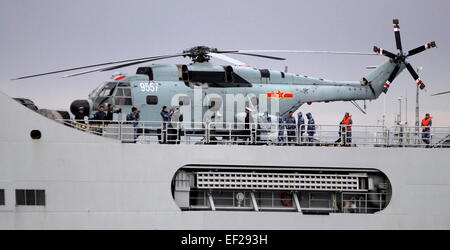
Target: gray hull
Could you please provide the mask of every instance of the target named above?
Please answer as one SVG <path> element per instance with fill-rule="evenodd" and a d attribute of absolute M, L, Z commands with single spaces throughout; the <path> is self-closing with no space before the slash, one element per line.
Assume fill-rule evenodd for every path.
<path fill-rule="evenodd" d="M 0 229 L 450 229 L 450 155 L 447 149 L 398 148 L 278 147 L 273 146 L 159 145 L 123 144 L 118 141 L 89 134 L 62 125 L 27 109 L 0 92 L 0 114 L 2 118 L 2 127 L 0 131 L 0 189 L 5 189 L 5 205 L 0 207 Z M 373 214 L 350 214 L 306 215 L 299 213 L 235 211 L 181 211 L 173 199 L 171 188 L 172 179 L 178 169 L 189 164 L 247 166 L 302 167 L 377 169 L 386 174 L 392 184 L 392 198 L 389 204 L 383 211 Z M 46 206 L 16 206 L 15 189 L 44 189 L 46 193 Z M 30 130 L 41 130 L 42 138 L 38 140 L 31 140 Z"/>

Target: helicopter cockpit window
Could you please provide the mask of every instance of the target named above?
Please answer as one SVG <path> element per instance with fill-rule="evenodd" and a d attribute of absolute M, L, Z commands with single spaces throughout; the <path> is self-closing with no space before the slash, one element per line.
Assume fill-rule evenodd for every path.
<path fill-rule="evenodd" d="M 117 105 L 127 105 L 131 106 L 132 105 L 132 101 L 130 84 L 128 83 L 119 83 L 115 94 L 114 97 L 114 104 Z"/>
<path fill-rule="evenodd" d="M 111 83 L 107 83 L 99 93 L 99 94 L 97 95 L 101 97 L 112 96 L 113 93 L 117 84 L 118 83 L 112 82 Z"/>
<path fill-rule="evenodd" d="M 112 103 L 112 96 L 116 88 L 117 84 L 117 82 L 108 82 L 103 85 L 97 93 L 94 98 L 94 104 L 93 102 L 94 108 L 95 110 L 98 106 L 103 105 L 106 103 Z"/>

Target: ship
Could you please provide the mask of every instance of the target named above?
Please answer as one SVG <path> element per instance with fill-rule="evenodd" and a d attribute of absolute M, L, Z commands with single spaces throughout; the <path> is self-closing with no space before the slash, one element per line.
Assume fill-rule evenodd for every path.
<path fill-rule="evenodd" d="M 132 125 L 120 122 L 93 129 L 90 125 L 48 118 L 22 105 L 5 94 L 0 92 L 0 113 L 3 118 L 0 134 L 0 229 L 164 229 L 203 230 L 226 229 L 232 230 L 291 229 L 450 229 L 450 156 L 447 145 L 449 131 L 441 129 L 441 138 L 425 146 L 406 136 L 408 130 L 394 130 L 379 127 L 375 132 L 366 133 L 370 138 L 348 146 L 341 146 L 319 139 L 310 145 L 279 145 L 275 143 L 238 143 L 214 136 L 215 140 L 211 140 L 214 130 L 206 129 L 206 138 L 192 133 L 193 139 L 187 136 L 188 130 L 181 136 L 171 137 L 176 143 L 170 143 L 169 133 L 165 144 L 151 129 L 139 131 L 148 135 L 137 137 L 133 136 L 136 131 Z"/>

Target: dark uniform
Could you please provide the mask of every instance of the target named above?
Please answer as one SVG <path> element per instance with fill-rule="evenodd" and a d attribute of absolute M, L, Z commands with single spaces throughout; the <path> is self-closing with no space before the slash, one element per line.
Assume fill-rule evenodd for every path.
<path fill-rule="evenodd" d="M 131 123 L 134 128 L 134 141 L 135 143 L 138 136 L 138 131 L 137 127 L 139 123 L 140 117 L 140 115 L 141 114 L 132 112 L 128 114 L 126 118 L 127 121 L 135 121 Z"/>
<path fill-rule="evenodd" d="M 311 113 L 307 113 L 306 115 L 308 119 L 307 133 L 308 135 L 307 141 L 309 142 L 313 142 L 313 138 L 316 132 L 315 122 L 313 118 Z"/>
<path fill-rule="evenodd" d="M 107 116 L 106 112 L 102 111 L 98 111 L 94 114 L 93 119 L 93 120 L 102 121 L 107 120 Z"/>
<path fill-rule="evenodd" d="M 284 119 L 281 117 L 279 117 L 278 120 L 278 142 L 283 142 L 285 141 L 284 136 L 284 130 L 285 126 L 284 123 Z"/>
<path fill-rule="evenodd" d="M 299 141 L 302 142 L 303 140 L 303 135 L 305 131 L 305 121 L 303 117 L 302 112 L 299 112 L 298 115 L 298 121 L 297 126 L 298 124 L 298 129 L 300 137 Z"/>
<path fill-rule="evenodd" d="M 287 141 L 289 142 L 293 141 L 294 143 L 296 140 L 296 121 L 294 117 L 293 116 L 289 116 L 285 121 L 286 125 L 287 137 Z"/>
<path fill-rule="evenodd" d="M 172 131 L 169 132 L 169 128 L 172 128 L 172 126 L 170 122 L 173 114 L 165 110 L 162 110 L 160 114 L 162 118 L 163 123 L 163 127 L 161 133 L 162 137 L 163 135 L 162 142 L 162 143 L 166 143 L 166 142 L 168 138 Z M 167 133 L 168 132 L 170 133 Z"/>

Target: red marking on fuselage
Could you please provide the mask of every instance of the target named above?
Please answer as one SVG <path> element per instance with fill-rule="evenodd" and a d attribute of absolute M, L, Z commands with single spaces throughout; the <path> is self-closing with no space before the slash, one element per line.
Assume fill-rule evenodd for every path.
<path fill-rule="evenodd" d="M 114 79 L 116 81 L 121 80 L 127 77 L 125 75 L 121 75 L 123 76 L 120 76 Z"/>

